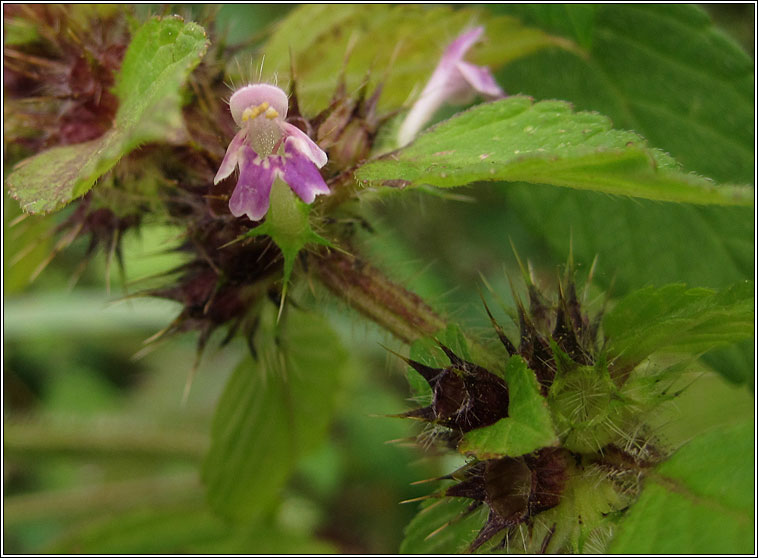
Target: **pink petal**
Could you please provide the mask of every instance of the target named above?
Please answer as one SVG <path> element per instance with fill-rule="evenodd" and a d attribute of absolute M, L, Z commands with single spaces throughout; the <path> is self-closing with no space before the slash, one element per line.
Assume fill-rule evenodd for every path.
<path fill-rule="evenodd" d="M 483 95 L 493 98 L 500 98 L 506 95 L 497 83 L 489 69 L 485 67 L 475 65 L 462 61 L 457 63 L 457 68 L 468 83 L 475 91 Z"/>
<path fill-rule="evenodd" d="M 328 158 L 325 152 L 306 134 L 298 128 L 290 123 L 284 122 L 282 128 L 287 136 L 286 144 L 292 144 L 292 146 L 306 156 L 319 168 L 323 167 L 327 163 Z"/>
<path fill-rule="evenodd" d="M 484 27 L 480 26 L 462 34 L 453 41 L 444 52 L 440 64 L 454 64 L 463 59 L 464 55 L 476 42 L 480 38 L 484 31 Z"/>
<path fill-rule="evenodd" d="M 216 184 L 230 175 L 234 170 L 238 163 L 239 155 L 241 147 L 243 146 L 246 138 L 246 131 L 243 129 L 234 136 L 228 147 L 224 158 L 214 178 L 214 184 Z"/>
<path fill-rule="evenodd" d="M 447 102 L 464 103 L 472 99 L 475 91 L 490 97 L 502 97 L 504 93 L 497 84 L 489 71 L 485 68 L 464 62 L 463 57 L 482 35 L 485 29 L 480 26 L 464 33 L 458 37 L 448 46 L 424 89 L 404 120 L 398 132 L 398 145 L 403 146 L 411 142 L 439 108 Z"/>
<path fill-rule="evenodd" d="M 261 160 L 250 147 L 244 146 L 242 150 L 239 179 L 229 202 L 230 211 L 236 217 L 246 214 L 253 221 L 261 220 L 268 211 L 271 187 L 278 170 L 276 157 L 272 157 Z"/>
<path fill-rule="evenodd" d="M 442 79 L 436 79 L 434 75 L 428 84 L 434 83 L 436 88 L 431 90 L 427 87 L 419 98 L 414 104 L 404 120 L 398 132 L 398 142 L 399 146 L 403 146 L 411 142 L 439 108 L 443 105 L 445 100 L 449 95 L 445 85 L 446 80 Z"/>
<path fill-rule="evenodd" d="M 290 135 L 285 144 L 285 157 L 283 169 L 283 179 L 298 196 L 306 203 L 311 204 L 317 195 L 331 193 L 312 159 L 297 146 L 297 140 Z"/>

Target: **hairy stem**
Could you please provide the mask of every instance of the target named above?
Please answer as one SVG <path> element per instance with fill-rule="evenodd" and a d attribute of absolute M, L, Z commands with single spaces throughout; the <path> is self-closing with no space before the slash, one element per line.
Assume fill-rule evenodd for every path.
<path fill-rule="evenodd" d="M 351 306 L 406 343 L 411 343 L 419 338 L 433 336 L 446 327 L 447 322 L 416 294 L 389 279 L 379 270 L 357 257 L 340 252 L 326 250 L 311 256 L 310 265 L 321 282 L 337 296 L 343 299 Z"/>

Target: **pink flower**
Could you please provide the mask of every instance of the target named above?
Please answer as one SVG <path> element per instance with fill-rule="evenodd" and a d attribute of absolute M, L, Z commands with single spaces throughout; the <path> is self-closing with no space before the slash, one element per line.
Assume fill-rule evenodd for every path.
<path fill-rule="evenodd" d="M 329 190 L 318 169 L 327 163 L 327 154 L 301 130 L 285 121 L 288 108 L 288 98 L 284 91 L 272 85 L 264 84 L 251 84 L 237 90 L 230 99 L 230 110 L 235 121 L 241 129 L 230 142 L 223 160 L 213 182 L 217 183 L 230 175 L 237 166 L 240 170 L 239 178 L 229 202 L 230 212 L 237 217 L 246 215 L 253 221 L 261 220 L 268 211 L 271 188 L 275 179 L 280 178 L 306 203 L 311 204 L 318 194 L 328 194 Z"/>
<path fill-rule="evenodd" d="M 445 102 L 452 102 L 458 104 L 469 102 L 478 93 L 490 99 L 502 98 L 505 94 L 496 82 L 488 68 L 474 65 L 463 60 L 464 55 L 476 42 L 484 32 L 484 28 L 480 26 L 461 35 L 448 46 L 422 93 L 409 112 L 398 133 L 398 144 L 403 146 L 411 142 L 426 123 Z"/>

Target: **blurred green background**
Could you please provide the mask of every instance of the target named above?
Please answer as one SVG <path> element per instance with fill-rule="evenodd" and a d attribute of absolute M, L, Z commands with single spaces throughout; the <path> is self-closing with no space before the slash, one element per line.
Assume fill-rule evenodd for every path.
<path fill-rule="evenodd" d="M 51 252 L 57 238 L 50 231 L 70 210 L 45 218 L 28 218 L 10 227 L 19 214 L 18 205 L 4 194 L 4 552 L 9 553 L 62 552 L 88 553 L 235 552 L 303 552 L 384 553 L 397 551 L 407 522 L 416 514 L 416 507 L 397 503 L 429 492 L 428 486 L 411 486 L 411 482 L 448 472 L 459 463 L 455 457 L 440 458 L 390 441 L 416 435 L 411 424 L 382 416 L 410 408 L 402 363 L 381 345 L 402 350 L 391 338 L 330 301 L 324 307 L 354 358 L 328 441 L 302 462 L 272 517 L 240 534 L 208 512 L 198 470 L 209 443 L 210 419 L 226 380 L 247 349 L 239 339 L 220 350 L 212 340 L 197 371 L 188 401 L 182 405 L 182 392 L 195 358 L 195 334 L 183 334 L 142 355 L 143 341 L 171 322 L 179 307 L 163 300 L 121 299 L 126 292 L 114 268 L 111 293 L 106 293 L 106 267 L 103 253 L 93 259 L 74 288 L 67 288 L 72 274 L 78 269 L 87 245 L 84 239 L 56 256 L 32 284 L 28 278 Z M 509 211 L 509 197 L 492 188 L 482 188 L 473 204 L 417 195 L 381 204 L 370 216 L 378 232 L 366 240 L 366 247 L 387 270 L 473 331 L 491 335 L 477 295 L 484 273 L 507 304 L 510 292 L 502 269 L 515 266 L 507 236 L 534 262 L 538 273 L 549 277 L 563 260 L 543 238 L 534 238 L 522 212 Z M 148 224 L 124 241 L 128 292 L 138 290 L 141 278 L 169 269 L 181 260 L 165 251 L 177 234 L 163 225 Z M 292 8 L 288 5 L 232 5 L 217 7 L 216 21 L 230 43 L 264 36 L 266 28 Z M 709 13 L 753 54 L 753 5 L 706 5 Z M 196 5 L 139 5 L 143 14 L 176 12 L 193 18 L 202 8 Z M 608 285 L 614 270 L 601 267 L 599 283 Z M 715 390 L 731 394 L 733 389 L 717 378 Z M 704 403 L 711 391 L 701 390 L 694 396 Z M 590 261 L 580 261 L 584 273 Z"/>

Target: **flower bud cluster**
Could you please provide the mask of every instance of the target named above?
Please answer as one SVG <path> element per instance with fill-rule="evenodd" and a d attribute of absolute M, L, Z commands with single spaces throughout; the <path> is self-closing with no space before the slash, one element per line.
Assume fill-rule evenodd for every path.
<path fill-rule="evenodd" d="M 514 344 L 484 305 L 499 338 L 509 355 L 522 357 L 534 373 L 560 440 L 560 445 L 544 447 L 518 457 L 493 455 L 471 460 L 465 467 L 438 480 L 452 480 L 456 482 L 429 497 L 461 497 L 473 500 L 465 514 L 486 504 L 488 511 L 487 520 L 467 550 L 472 552 L 504 532 L 501 544 L 508 545 L 520 525 L 534 526 L 537 515 L 560 505 L 568 485 L 576 479 L 595 475 L 625 502 L 639 491 L 642 472 L 658 463 L 664 454 L 655 446 L 653 437 L 643 429 L 622 437 L 627 443 L 621 445 L 619 434 L 622 419 L 641 407 L 616 405 L 610 401 L 621 398 L 619 388 L 609 375 L 604 364 L 609 357 L 598 344 L 600 315 L 590 319 L 579 300 L 571 266 L 566 277 L 559 285 L 557 299 L 553 304 L 528 280 L 529 306 L 523 305 L 514 293 L 517 304 L 518 342 Z M 440 345 L 450 362 L 450 367 L 434 368 L 410 359 L 405 361 L 425 379 L 432 389 L 432 400 L 428 406 L 409 411 L 398 416 L 423 421 L 442 431 L 431 437 L 425 432 L 418 439 L 423 447 L 432 439 L 445 449 L 463 448 L 459 443 L 467 433 L 509 418 L 514 395 L 501 377 L 479 365 L 463 359 L 447 347 Z M 553 531 L 549 530 L 542 541 L 530 541 L 530 548 L 546 549 Z"/>
<path fill-rule="evenodd" d="M 7 106 L 6 113 L 11 116 L 9 124 L 5 129 L 6 140 L 21 146 L 32 152 L 58 145 L 74 144 L 97 138 L 110 128 L 118 106 L 118 100 L 111 91 L 128 42 L 127 24 L 121 11 L 89 10 L 84 6 L 46 4 L 4 5 L 4 16 L 22 18 L 37 29 L 37 35 L 25 42 L 6 46 L 4 50 L 4 83 Z"/>

